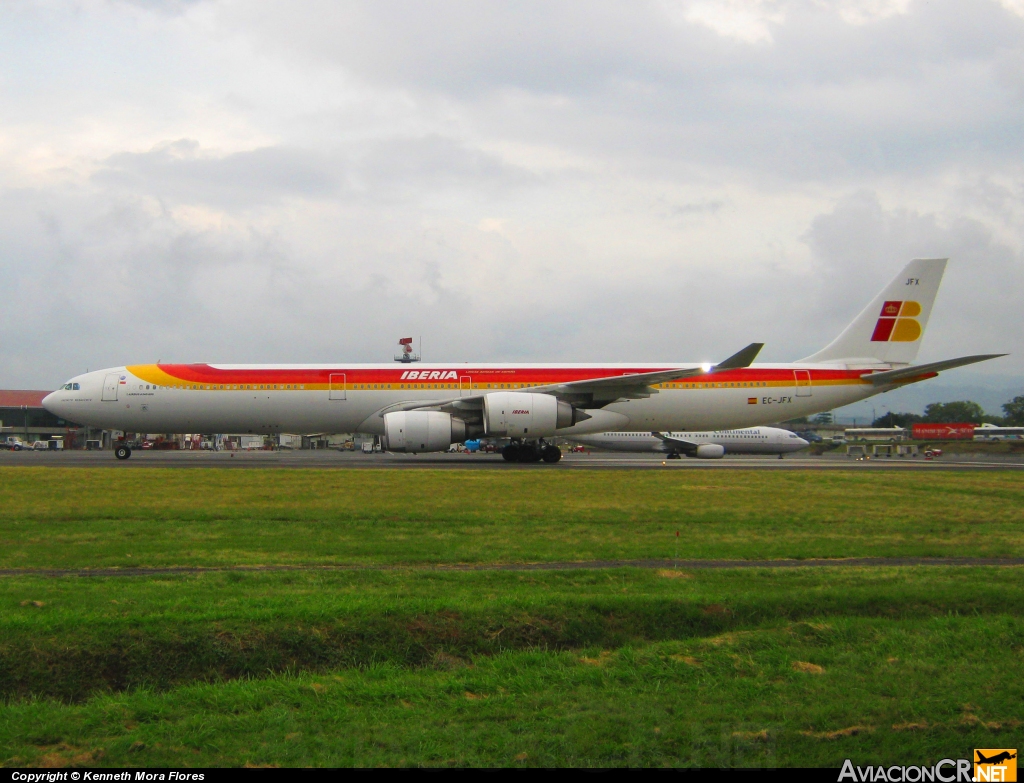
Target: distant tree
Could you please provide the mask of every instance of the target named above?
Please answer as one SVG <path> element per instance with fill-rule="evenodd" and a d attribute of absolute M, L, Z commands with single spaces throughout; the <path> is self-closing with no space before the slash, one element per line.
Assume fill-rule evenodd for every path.
<path fill-rule="evenodd" d="M 820 425 L 828 425 L 833 423 L 834 419 L 832 412 L 824 412 L 816 415 L 813 420 L 813 423 Z"/>
<path fill-rule="evenodd" d="M 981 423 L 985 416 L 984 411 L 980 405 L 972 401 L 955 401 L 946 403 L 931 403 L 925 408 L 924 421 L 935 423 L 970 422 Z"/>
<path fill-rule="evenodd" d="M 908 428 L 914 423 L 923 421 L 923 417 L 917 414 L 909 413 L 904 413 L 888 412 L 884 416 L 880 417 L 873 422 L 873 427 L 899 427 Z"/>
<path fill-rule="evenodd" d="M 1007 403 L 1002 405 L 1005 416 L 1005 423 L 1014 426 L 1024 426 L 1024 395 L 1015 397 Z"/>

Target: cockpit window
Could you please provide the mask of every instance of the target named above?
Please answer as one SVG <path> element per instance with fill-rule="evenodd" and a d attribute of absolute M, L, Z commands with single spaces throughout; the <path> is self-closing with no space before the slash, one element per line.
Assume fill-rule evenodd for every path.
<path fill-rule="evenodd" d="M 68 383 L 63 386 L 63 390 L 80 390 L 80 383 Z"/>

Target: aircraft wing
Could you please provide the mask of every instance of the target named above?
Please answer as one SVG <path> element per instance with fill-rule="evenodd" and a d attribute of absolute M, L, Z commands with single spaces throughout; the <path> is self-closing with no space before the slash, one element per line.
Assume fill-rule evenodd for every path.
<path fill-rule="evenodd" d="M 529 388 L 530 392 L 551 394 L 574 404 L 582 404 L 586 407 L 601 407 L 619 399 L 631 399 L 648 397 L 657 392 L 652 386 L 661 383 L 728 370 L 748 367 L 763 347 L 763 343 L 753 343 L 708 370 L 699 367 L 626 374 Z"/>
<path fill-rule="evenodd" d="M 678 438 L 674 438 L 659 432 L 652 431 L 651 435 L 668 445 L 676 449 L 682 453 L 689 454 L 695 454 L 699 444 Z"/>
<path fill-rule="evenodd" d="M 1001 357 L 1008 354 L 993 354 L 989 355 L 976 355 L 906 367 L 897 369 L 867 374 L 861 377 L 869 379 L 875 386 L 893 383 L 909 383 L 932 377 L 941 371 Z"/>
<path fill-rule="evenodd" d="M 646 398 L 658 392 L 652 385 L 690 377 L 713 374 L 721 371 L 744 368 L 750 365 L 763 347 L 763 343 L 753 343 L 705 371 L 702 367 L 684 368 L 618 375 L 592 379 L 524 388 L 521 392 L 549 394 L 572 404 L 578 408 L 599 408 L 621 399 Z M 445 410 L 457 415 L 479 410 L 483 404 L 484 393 L 478 393 L 471 396 L 452 397 L 438 400 L 397 403 L 379 411 L 380 415 L 391 412 L 424 409 Z"/>

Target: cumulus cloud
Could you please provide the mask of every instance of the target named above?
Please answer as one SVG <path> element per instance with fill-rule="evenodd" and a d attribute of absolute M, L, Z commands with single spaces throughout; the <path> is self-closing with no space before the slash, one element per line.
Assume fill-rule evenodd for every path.
<path fill-rule="evenodd" d="M 77 4 L 4 4 L 0 15 L 0 287 L 17 306 L 0 310 L 0 386 L 49 386 L 84 368 L 158 359 L 226 361 L 387 360 L 396 337 L 422 333 L 428 360 L 715 360 L 754 340 L 766 341 L 765 358 L 794 360 L 822 346 L 912 256 L 952 258 L 921 359 L 995 350 L 1015 353 L 997 367 L 957 371 L 971 382 L 1024 375 L 1017 302 L 1024 279 L 1024 101 L 1024 15 L 1013 0 L 977 2 L 966 15 L 955 0 L 820 0 L 479 3 L 475 2 L 199 0 L 146 3 L 92 0 Z"/>

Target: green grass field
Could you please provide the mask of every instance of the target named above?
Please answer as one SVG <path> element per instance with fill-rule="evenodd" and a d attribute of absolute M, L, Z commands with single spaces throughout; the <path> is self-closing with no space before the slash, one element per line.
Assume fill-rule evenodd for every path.
<path fill-rule="evenodd" d="M 0 568 L 344 563 L 367 564 L 472 563 L 675 557 L 675 530 L 679 530 L 678 556 L 686 558 L 786 558 L 870 556 L 1024 556 L 1019 516 L 1024 503 L 1024 479 L 1014 472 L 957 473 L 771 472 L 767 471 L 621 472 L 430 471 L 79 469 L 0 469 Z"/>
<path fill-rule="evenodd" d="M 680 557 L 1021 556 L 1023 482 L 1015 473 L 592 473 L 332 471 L 52 470 L 0 470 L 0 567 L 27 570 L 0 580 L 0 764 L 49 766 L 356 765 L 812 765 L 926 763 L 969 754 L 972 747 L 1019 746 L 1024 675 L 1024 568 L 889 567 L 864 569 L 429 571 L 401 565 L 671 557 L 678 528 Z M 30 574 L 35 567 L 356 563 L 369 566 L 359 571 L 215 572 L 179 575 L 47 578 Z"/>

